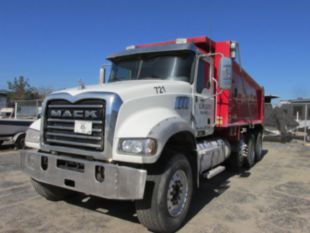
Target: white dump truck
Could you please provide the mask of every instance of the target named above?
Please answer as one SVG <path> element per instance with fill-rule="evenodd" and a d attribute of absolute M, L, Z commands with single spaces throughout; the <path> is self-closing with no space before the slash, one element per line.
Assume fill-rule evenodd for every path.
<path fill-rule="evenodd" d="M 228 166 L 236 171 L 244 166 L 251 167 L 262 155 L 262 131 L 264 94 L 262 89 L 241 67 L 238 61 L 239 44 L 231 41 L 216 42 L 206 37 L 195 37 L 145 45 L 130 46 L 125 50 L 107 57 L 112 62 L 110 77 L 105 79 L 102 70 L 101 80 L 106 80 L 97 85 L 80 87 L 54 92 L 44 100 L 41 119 L 33 124 L 26 134 L 26 145 L 32 149 L 21 152 L 21 161 L 24 172 L 30 176 L 34 187 L 38 193 L 50 200 L 59 200 L 67 198 L 79 192 L 108 199 L 134 200 L 139 221 L 150 230 L 157 232 L 174 232 L 184 224 L 192 198 L 193 190 L 199 187 L 200 177 L 209 179 L 223 171 Z"/>

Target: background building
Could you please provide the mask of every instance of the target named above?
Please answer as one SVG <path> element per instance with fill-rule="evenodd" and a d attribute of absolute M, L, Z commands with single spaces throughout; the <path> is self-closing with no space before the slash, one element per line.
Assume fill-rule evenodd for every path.
<path fill-rule="evenodd" d="M 297 121 L 305 121 L 310 120 L 310 98 L 299 98 L 297 99 L 281 101 L 280 103 L 281 107 L 288 115 L 292 117 Z"/>

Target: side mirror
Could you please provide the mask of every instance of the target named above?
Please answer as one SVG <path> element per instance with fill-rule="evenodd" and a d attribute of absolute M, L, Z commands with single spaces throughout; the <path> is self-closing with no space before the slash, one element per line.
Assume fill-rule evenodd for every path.
<path fill-rule="evenodd" d="M 231 89 L 232 85 L 232 77 L 233 73 L 232 66 L 232 59 L 230 58 L 222 57 L 220 61 L 220 67 L 219 84 L 220 88 L 226 90 Z"/>
<path fill-rule="evenodd" d="M 99 74 L 99 84 L 102 85 L 104 84 L 106 80 L 105 79 L 106 70 L 104 66 L 103 65 L 100 69 Z"/>

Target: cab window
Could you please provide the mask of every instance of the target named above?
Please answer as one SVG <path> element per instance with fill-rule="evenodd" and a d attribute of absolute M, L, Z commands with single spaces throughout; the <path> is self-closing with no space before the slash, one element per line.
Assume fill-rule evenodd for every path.
<path fill-rule="evenodd" d="M 205 63 L 202 59 L 201 61 L 200 59 L 198 67 L 198 72 L 196 85 L 196 89 L 197 93 L 201 93 L 205 86 L 205 66 L 204 68 Z"/>
<path fill-rule="evenodd" d="M 209 63 L 202 60 L 199 61 L 198 71 L 197 82 L 196 89 L 197 93 L 202 93 L 202 92 L 204 88 L 209 89 L 211 85 L 210 82 L 209 78 L 210 70 L 210 65 Z"/>

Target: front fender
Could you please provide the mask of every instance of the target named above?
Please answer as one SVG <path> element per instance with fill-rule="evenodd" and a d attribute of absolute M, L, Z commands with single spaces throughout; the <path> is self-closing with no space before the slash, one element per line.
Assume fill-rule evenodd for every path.
<path fill-rule="evenodd" d="M 189 114 L 182 115 L 175 111 L 174 106 L 174 98 L 167 98 L 167 95 L 164 101 L 161 97 L 156 100 L 152 99 L 152 104 L 150 104 L 150 99 L 146 98 L 130 102 L 125 103 L 120 110 L 119 117 L 116 128 L 113 150 L 113 160 L 134 163 L 153 163 L 158 160 L 166 143 L 174 134 L 185 131 L 194 134 L 193 130 L 190 126 L 189 121 Z M 153 138 L 157 140 L 158 145 L 156 154 L 152 156 L 131 155 L 120 153 L 118 150 L 119 138 Z M 159 103 L 157 107 L 155 103 Z"/>
<path fill-rule="evenodd" d="M 148 136 L 148 137 L 158 139 L 158 152 L 156 152 L 160 155 L 166 144 L 170 138 L 178 133 L 184 132 L 188 132 L 194 136 L 195 135 L 194 131 L 187 122 L 185 122 L 182 118 L 178 117 L 172 117 L 164 120 L 159 123 L 153 127 Z"/>

